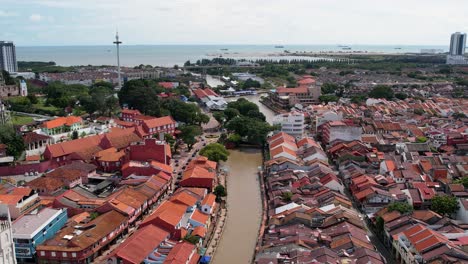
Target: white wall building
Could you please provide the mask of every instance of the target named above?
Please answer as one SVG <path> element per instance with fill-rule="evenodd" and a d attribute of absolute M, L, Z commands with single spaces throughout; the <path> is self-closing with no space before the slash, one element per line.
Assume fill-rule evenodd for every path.
<path fill-rule="evenodd" d="M 13 72 L 17 72 L 18 68 L 16 58 L 16 54 L 15 45 L 10 41 L 0 41 L 0 70 L 5 70 L 11 73 Z"/>
<path fill-rule="evenodd" d="M 466 65 L 468 64 L 468 60 L 465 56 L 464 58 L 466 43 L 467 34 L 465 33 L 456 32 L 451 35 L 450 48 L 449 55 L 447 55 L 447 59 L 446 63 L 449 64 L 459 64 Z"/>
<path fill-rule="evenodd" d="M 0 204 L 0 263 L 16 264 L 15 249 L 13 239 L 11 219 L 9 213 L 8 208 L 5 204 Z"/>
<path fill-rule="evenodd" d="M 291 112 L 283 114 L 277 115 L 274 117 L 273 124 L 277 124 L 281 125 L 281 131 L 297 138 L 302 138 L 304 134 L 305 125 L 304 124 L 305 119 L 303 113 L 294 111 L 295 112 Z"/>

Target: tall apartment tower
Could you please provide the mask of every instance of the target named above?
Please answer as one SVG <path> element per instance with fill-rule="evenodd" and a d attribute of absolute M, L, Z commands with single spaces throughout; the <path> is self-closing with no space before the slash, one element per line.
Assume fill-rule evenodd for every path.
<path fill-rule="evenodd" d="M 4 205 L 5 204 L 0 204 L 0 263 L 16 264 L 17 263 L 15 255 L 15 250 L 12 231 L 12 226 L 8 206 Z"/>
<path fill-rule="evenodd" d="M 1 70 L 5 70 L 11 73 L 12 72 L 17 72 L 18 70 L 17 62 L 16 57 L 16 51 L 13 42 L 9 41 L 0 41 L 0 68 Z"/>
<path fill-rule="evenodd" d="M 466 40 L 467 36 L 466 33 L 464 33 L 456 32 L 451 35 L 450 49 L 449 54 L 452 55 L 458 56 L 463 55 L 465 54 Z"/>

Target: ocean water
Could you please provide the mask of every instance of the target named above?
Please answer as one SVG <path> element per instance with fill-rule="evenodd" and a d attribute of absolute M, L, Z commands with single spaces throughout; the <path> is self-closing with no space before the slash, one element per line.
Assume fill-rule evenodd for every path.
<path fill-rule="evenodd" d="M 285 50 L 292 52 L 314 52 L 343 51 L 342 47 L 335 45 L 285 45 L 281 48 L 277 48 L 273 45 L 122 45 L 120 48 L 120 60 L 122 66 L 136 66 L 141 64 L 157 66 L 167 66 L 182 65 L 185 61 L 189 60 L 193 62 L 199 59 L 206 58 L 212 58 L 221 56 L 225 58 L 241 58 L 250 59 L 267 58 L 274 59 L 283 58 L 287 59 L 287 57 L 280 57 L 277 55 Z M 116 65 L 116 50 L 115 46 L 109 45 L 102 46 L 33 46 L 35 47 L 20 46 L 16 47 L 17 60 L 22 61 L 53 61 L 62 66 L 83 65 Z M 407 46 L 403 45 L 399 46 L 381 45 L 348 45 L 353 49 L 350 51 L 360 51 L 390 53 L 419 53 L 421 49 L 441 49 L 446 52 L 449 47 L 443 46 Z M 301 58 L 294 57 L 296 60 Z"/>

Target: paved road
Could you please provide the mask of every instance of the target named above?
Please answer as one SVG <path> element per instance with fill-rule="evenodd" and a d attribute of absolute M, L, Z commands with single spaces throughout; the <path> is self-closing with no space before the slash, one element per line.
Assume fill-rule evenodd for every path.
<path fill-rule="evenodd" d="M 49 116 L 36 114 L 23 112 L 13 111 L 8 111 L 12 114 L 15 113 L 21 115 L 33 117 L 46 119 L 49 120 L 53 119 L 53 117 Z"/>

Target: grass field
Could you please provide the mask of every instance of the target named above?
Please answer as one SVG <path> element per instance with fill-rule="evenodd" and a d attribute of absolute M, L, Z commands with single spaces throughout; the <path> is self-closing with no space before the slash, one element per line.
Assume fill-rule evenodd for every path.
<path fill-rule="evenodd" d="M 21 125 L 28 124 L 34 122 L 33 118 L 28 116 L 12 115 L 11 117 L 13 125 Z"/>

